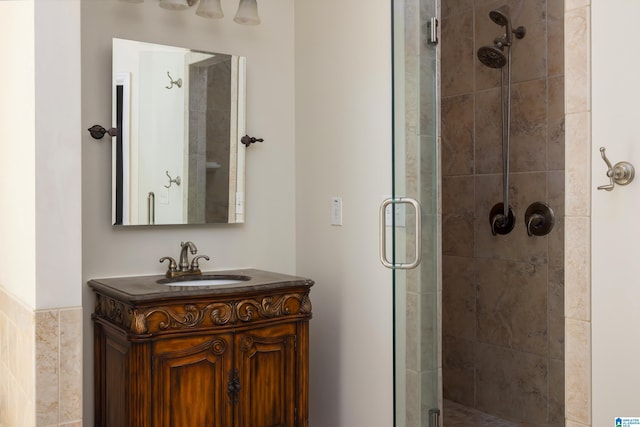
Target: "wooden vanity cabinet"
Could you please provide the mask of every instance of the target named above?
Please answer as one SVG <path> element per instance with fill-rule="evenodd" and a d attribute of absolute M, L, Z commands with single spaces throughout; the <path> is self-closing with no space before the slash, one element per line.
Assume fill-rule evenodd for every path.
<path fill-rule="evenodd" d="M 176 294 L 139 300 L 106 286 L 108 282 L 120 278 L 88 282 L 96 293 L 96 308 L 93 315 L 95 346 L 95 426 L 111 427 L 308 427 L 308 332 L 311 309 L 309 289 L 313 282 L 308 280 L 216 290 L 214 295 L 201 290 L 193 292 L 181 290 Z"/>

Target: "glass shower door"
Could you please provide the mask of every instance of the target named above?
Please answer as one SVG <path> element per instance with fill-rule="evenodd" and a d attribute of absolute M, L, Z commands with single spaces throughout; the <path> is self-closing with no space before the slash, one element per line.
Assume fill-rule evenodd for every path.
<path fill-rule="evenodd" d="M 385 214 L 386 234 L 391 237 L 391 242 L 385 250 L 392 255 L 388 266 L 393 269 L 394 317 L 394 341 L 395 427 L 434 427 L 440 425 L 441 391 L 441 373 L 439 304 L 441 300 L 439 262 L 438 143 L 438 98 L 437 0 L 393 0 L 393 90 L 394 94 L 393 167 L 393 193 Z"/>

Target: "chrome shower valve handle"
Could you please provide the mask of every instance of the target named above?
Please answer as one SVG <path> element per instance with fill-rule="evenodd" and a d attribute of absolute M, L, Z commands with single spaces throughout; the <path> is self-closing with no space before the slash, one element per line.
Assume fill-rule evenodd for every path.
<path fill-rule="evenodd" d="M 612 166 L 605 153 L 605 148 L 601 146 L 600 151 L 603 160 L 606 164 L 608 169 L 606 174 L 610 179 L 610 183 L 596 188 L 599 190 L 613 191 L 615 184 L 622 185 L 626 185 L 633 181 L 635 174 L 635 169 L 631 163 L 624 161 L 619 162 Z"/>

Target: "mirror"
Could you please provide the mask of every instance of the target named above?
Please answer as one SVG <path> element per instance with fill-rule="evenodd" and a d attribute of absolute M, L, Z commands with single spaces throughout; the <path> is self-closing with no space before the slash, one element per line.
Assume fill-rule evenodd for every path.
<path fill-rule="evenodd" d="M 112 218 L 115 225 L 205 224 L 210 223 L 244 223 L 244 146 L 239 142 L 245 131 L 245 57 L 207 52 L 121 39 L 113 39 L 113 110 L 115 126 L 119 131 L 113 146 Z"/>

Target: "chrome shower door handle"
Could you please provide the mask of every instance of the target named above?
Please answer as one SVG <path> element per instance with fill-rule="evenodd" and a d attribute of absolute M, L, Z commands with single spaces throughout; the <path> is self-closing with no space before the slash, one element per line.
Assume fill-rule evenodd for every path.
<path fill-rule="evenodd" d="M 379 219 L 380 227 L 379 233 L 380 257 L 381 262 L 385 267 L 393 269 L 411 269 L 415 268 L 420 264 L 422 255 L 422 244 L 421 206 L 418 201 L 412 198 L 404 197 L 394 199 L 392 198 L 385 199 L 382 203 L 380 207 Z M 406 263 L 394 263 L 388 260 L 386 252 L 386 211 L 387 207 L 396 204 L 409 204 L 413 206 L 415 210 L 416 221 L 415 230 L 415 247 L 416 253 L 412 262 Z"/>

